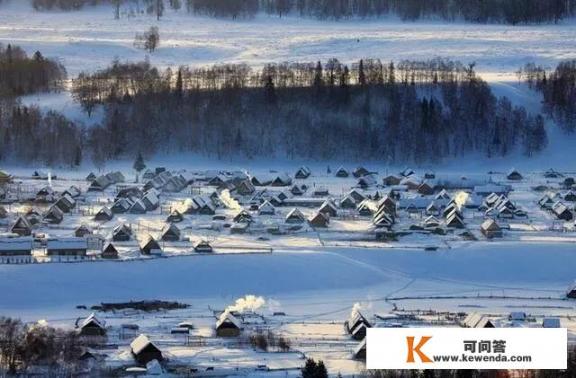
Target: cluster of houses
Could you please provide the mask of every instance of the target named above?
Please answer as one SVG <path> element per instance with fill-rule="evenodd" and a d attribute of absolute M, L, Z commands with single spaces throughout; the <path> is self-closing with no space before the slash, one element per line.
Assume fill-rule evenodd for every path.
<path fill-rule="evenodd" d="M 509 220 L 527 217 L 527 213 L 508 197 L 513 188 L 512 183 L 526 180 L 518 170 L 511 170 L 504 178 L 504 183 L 465 178 L 438 178 L 430 171 L 419 177 L 412 169 L 406 169 L 396 175 L 388 175 L 379 182 L 377 173 L 363 167 L 350 170 L 340 166 L 333 174 L 336 186 L 340 178 L 354 178 L 357 182 L 340 194 L 331 193 L 327 187 L 317 184 L 311 170 L 305 166 L 300 168 L 291 176 L 284 173 L 253 175 L 241 171 L 171 172 L 162 167 L 145 171 L 140 184 L 128 184 L 120 171 L 98 176 L 90 173 L 85 195 L 77 185 L 71 185 L 66 190 L 56 191 L 50 184 L 35 192 L 28 202 L 38 204 L 38 208 L 31 207 L 10 222 L 8 232 L 13 240 L 0 244 L 4 261 L 24 262 L 30 259 L 28 250 L 45 249 L 45 255 L 86 257 L 90 241 L 81 245 L 77 239 L 95 239 L 100 258 L 118 258 L 118 243 L 136 240 L 142 255 L 160 255 L 165 244 L 188 240 L 177 225 L 189 216 L 206 215 L 233 234 L 240 234 L 265 231 L 271 234 L 282 234 L 330 227 L 333 219 L 349 220 L 366 219 L 372 225 L 368 231 L 378 240 L 396 240 L 398 224 L 402 225 L 402 233 L 421 232 L 443 235 L 451 230 L 467 229 L 466 222 L 479 217 L 483 218 L 478 230 L 486 239 L 501 238 Z M 29 241 L 43 225 L 55 228 L 68 215 L 87 214 L 78 204 L 86 205 L 86 200 L 96 196 L 105 191 L 108 203 L 90 211 L 94 223 L 89 227 L 87 219 L 77 226 L 70 238 L 47 238 L 43 241 Z M 543 174 L 548 179 L 562 179 L 563 194 L 545 194 L 539 202 L 540 206 L 560 220 L 569 221 L 574 219 L 574 202 L 576 202 L 573 179 L 564 177 L 556 171 L 550 170 Z M 119 222 L 107 237 L 93 231 L 120 214 L 133 215 L 166 213 L 165 224 L 159 235 L 134 235 L 130 224 Z M 213 248 L 207 240 L 201 240 L 192 245 L 196 252 L 212 252 Z M 2 193 L 6 193 L 6 184 L 13 182 L 13 177 L 2 171 L 0 178 Z M 0 204 L 0 219 L 9 217 L 8 211 Z M 224 192 L 235 201 L 235 206 L 230 206 L 223 198 Z M 162 200 L 171 204 L 169 212 L 162 209 Z M 226 209 L 236 209 L 236 213 L 230 217 Z M 49 183 L 56 179 L 47 174 Z M 474 216 L 467 215 L 465 211 L 474 211 Z M 37 174 L 38 181 L 47 175 Z M 55 244 L 60 244 L 60 248 L 51 248 Z"/>

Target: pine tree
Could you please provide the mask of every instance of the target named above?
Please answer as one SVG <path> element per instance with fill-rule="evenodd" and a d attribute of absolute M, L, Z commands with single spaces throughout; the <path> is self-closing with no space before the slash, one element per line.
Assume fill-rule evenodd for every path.
<path fill-rule="evenodd" d="M 141 171 L 143 171 L 146 167 L 146 163 L 145 165 L 144 159 L 141 153 L 139 152 L 134 163 L 133 167 L 136 172 L 137 172 L 136 180 L 138 183 L 138 177 Z"/>

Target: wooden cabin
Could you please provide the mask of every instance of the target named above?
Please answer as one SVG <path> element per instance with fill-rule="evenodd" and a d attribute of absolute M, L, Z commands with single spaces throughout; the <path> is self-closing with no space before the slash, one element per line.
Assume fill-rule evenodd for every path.
<path fill-rule="evenodd" d="M 93 313 L 84 319 L 78 324 L 76 325 L 76 329 L 79 335 L 84 336 L 105 336 L 107 332 L 105 325 L 105 322 L 100 320 L 96 317 L 94 313 Z"/>
<path fill-rule="evenodd" d="M 47 241 L 46 252 L 46 256 L 70 256 L 83 258 L 86 257 L 87 253 L 88 246 L 86 238 L 80 238 L 74 237 L 72 238 L 68 238 L 50 239 Z"/>
<path fill-rule="evenodd" d="M 20 236 L 30 236 L 32 233 L 32 225 L 29 220 L 25 217 L 20 216 L 14 223 L 10 228 L 9 231 Z"/>
<path fill-rule="evenodd" d="M 158 255 L 162 254 L 162 249 L 159 243 L 150 235 L 145 239 L 145 241 L 144 242 L 140 244 L 140 250 L 143 255 Z"/>
<path fill-rule="evenodd" d="M 108 243 L 104 248 L 101 253 L 101 258 L 106 259 L 117 259 L 119 256 L 118 250 L 116 248 L 112 243 Z"/>
<path fill-rule="evenodd" d="M 161 361 L 163 360 L 163 356 L 161 350 L 145 335 L 142 334 L 132 341 L 130 345 L 131 352 L 135 360 L 141 365 L 145 365 L 154 360 Z"/>
<path fill-rule="evenodd" d="M 174 224 L 170 224 L 163 227 L 161 239 L 164 241 L 168 241 L 172 242 L 179 241 L 181 237 L 181 232 L 179 228 Z"/>
<path fill-rule="evenodd" d="M 224 311 L 220 316 L 216 324 L 216 335 L 219 337 L 238 337 L 242 330 L 242 322 L 228 311 Z"/>
<path fill-rule="evenodd" d="M 94 216 L 94 220 L 104 222 L 112 220 L 114 215 L 110 208 L 106 207 L 102 207 Z"/>
<path fill-rule="evenodd" d="M 0 262 L 5 263 L 27 263 L 32 262 L 33 238 L 29 237 L 19 237 L 15 238 L 0 238 Z"/>
<path fill-rule="evenodd" d="M 504 235 L 501 228 L 494 219 L 486 219 L 482 224 L 480 228 L 480 230 L 485 237 L 489 239 L 496 238 L 500 238 Z"/>
<path fill-rule="evenodd" d="M 317 212 L 313 217 L 309 219 L 309 223 L 312 227 L 317 228 L 324 228 L 328 227 L 329 223 L 329 216 L 324 214 L 325 213 Z"/>

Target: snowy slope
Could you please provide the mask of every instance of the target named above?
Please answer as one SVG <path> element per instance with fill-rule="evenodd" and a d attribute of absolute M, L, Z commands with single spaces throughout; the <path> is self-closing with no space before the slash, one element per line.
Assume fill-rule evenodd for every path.
<path fill-rule="evenodd" d="M 488 80 L 510 79 L 522 64 L 532 61 L 552 67 L 561 59 L 576 58 L 576 24 L 572 19 L 556 25 L 517 26 L 501 25 L 483 25 L 426 21 L 404 23 L 394 18 L 373 20 L 325 21 L 297 18 L 278 18 L 262 15 L 252 20 L 231 20 L 192 16 L 182 11 L 178 13 L 167 11 L 165 17 L 159 22 L 152 16 L 139 16 L 114 20 L 111 7 L 89 7 L 77 12 L 33 12 L 27 0 L 10 2 L 0 8 L 0 43 L 16 43 L 31 51 L 39 49 L 48 56 L 60 57 L 72 76 L 83 70 L 92 70 L 107 66 L 115 57 L 131 61 L 144 59 L 146 53 L 133 47 L 134 34 L 154 25 L 159 26 L 161 34 L 161 48 L 149 57 L 152 63 L 160 66 L 201 65 L 225 62 L 242 62 L 258 65 L 272 61 L 316 61 L 335 57 L 345 62 L 356 61 L 361 58 L 372 57 L 385 60 L 426 59 L 437 56 L 468 62 L 477 62 L 477 69 Z"/>

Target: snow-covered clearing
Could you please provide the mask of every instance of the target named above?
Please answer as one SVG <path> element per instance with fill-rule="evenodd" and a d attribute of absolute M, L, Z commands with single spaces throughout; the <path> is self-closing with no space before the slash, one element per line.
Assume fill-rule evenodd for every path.
<path fill-rule="evenodd" d="M 188 15 L 184 10 L 177 13 L 168 10 L 159 22 L 152 16 L 124 16 L 115 21 L 112 7 L 88 7 L 78 12 L 34 12 L 26 0 L 10 2 L 0 8 L 0 42 L 18 44 L 30 51 L 41 50 L 45 55 L 60 58 L 72 76 L 84 70 L 93 70 L 105 67 L 116 57 L 124 61 L 144 60 L 146 53 L 133 47 L 134 35 L 155 24 L 161 31 L 161 47 L 149 57 L 152 63 L 161 67 L 184 65 L 202 65 L 218 63 L 244 63 L 259 65 L 269 62 L 326 60 L 335 57 L 346 63 L 369 57 L 398 61 L 404 59 L 426 60 L 437 56 L 461 61 L 465 63 L 476 62 L 478 71 L 489 81 L 511 80 L 520 66 L 531 61 L 553 67 L 558 61 L 576 57 L 576 23 L 570 19 L 555 25 L 516 26 L 504 25 L 481 25 L 465 23 L 447 23 L 436 21 L 403 22 L 393 18 L 366 20 L 322 21 L 292 17 L 279 18 L 260 15 L 254 19 L 242 20 L 218 19 Z"/>

